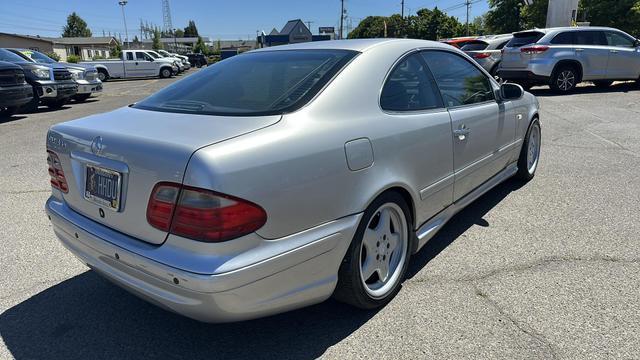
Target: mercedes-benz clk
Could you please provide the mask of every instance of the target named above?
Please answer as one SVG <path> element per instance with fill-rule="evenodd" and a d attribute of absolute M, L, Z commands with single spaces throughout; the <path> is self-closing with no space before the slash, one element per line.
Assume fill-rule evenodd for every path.
<path fill-rule="evenodd" d="M 534 176 L 539 160 L 541 134 L 537 99 L 514 84 L 500 84 L 462 52 L 447 45 L 422 40 L 376 39 L 316 42 L 261 49 L 232 57 L 175 83 L 141 101 L 115 111 L 54 125 L 47 134 L 47 151 L 52 194 L 45 207 L 60 241 L 87 266 L 133 293 L 159 306 L 201 321 L 222 322 L 256 318 L 321 302 L 332 297 L 364 309 L 384 306 L 398 292 L 412 255 L 420 249 L 456 212 L 512 175 L 527 181 Z"/>

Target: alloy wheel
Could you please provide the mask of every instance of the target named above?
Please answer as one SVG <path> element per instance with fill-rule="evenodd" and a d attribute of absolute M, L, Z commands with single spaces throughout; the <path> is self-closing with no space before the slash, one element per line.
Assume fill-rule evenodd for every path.
<path fill-rule="evenodd" d="M 541 140 L 540 133 L 540 128 L 534 124 L 531 128 L 528 141 L 527 158 L 527 169 L 530 174 L 534 173 L 538 164 L 539 157 L 540 153 L 540 144 Z"/>
<path fill-rule="evenodd" d="M 401 208 L 396 203 L 386 203 L 379 207 L 369 221 L 365 230 L 360 251 L 360 279 L 365 290 L 372 298 L 379 298 L 383 297 L 392 290 L 400 279 L 404 265 L 407 260 L 407 251 L 409 235 L 406 218 Z"/>
<path fill-rule="evenodd" d="M 559 89 L 563 91 L 567 91 L 572 89 L 575 85 L 575 81 L 576 81 L 574 72 L 570 70 L 563 70 L 559 75 L 556 82 Z"/>

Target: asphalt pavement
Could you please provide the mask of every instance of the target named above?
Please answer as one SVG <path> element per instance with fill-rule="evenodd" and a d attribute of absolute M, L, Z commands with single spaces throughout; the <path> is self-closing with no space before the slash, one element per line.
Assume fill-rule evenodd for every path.
<path fill-rule="evenodd" d="M 622 82 L 605 91 L 586 86 L 569 96 L 556 96 L 542 88 L 532 90 L 540 98 L 543 136 L 541 162 L 535 179 L 525 184 L 508 180 L 461 212 L 412 260 L 409 275 L 396 299 L 379 311 L 360 311 L 332 300 L 308 308 L 263 319 L 231 324 L 203 324 L 165 311 L 136 298 L 90 271 L 59 244 L 42 209 L 50 191 L 46 169 L 45 136 L 49 125 L 125 106 L 171 83 L 174 79 L 106 82 L 104 94 L 80 104 L 72 103 L 60 110 L 16 116 L 0 124 L 0 359 L 33 359 L 250 358 L 344 358 L 603 359 L 640 359 L 640 131 L 640 88 Z"/>

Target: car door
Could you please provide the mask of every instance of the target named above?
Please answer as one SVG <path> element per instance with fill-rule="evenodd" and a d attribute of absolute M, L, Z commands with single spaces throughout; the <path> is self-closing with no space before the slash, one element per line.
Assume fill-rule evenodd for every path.
<path fill-rule="evenodd" d="M 583 66 L 583 80 L 592 80 L 603 79 L 606 77 L 608 58 L 609 60 L 609 50 L 607 47 L 607 41 L 603 31 L 595 30 L 581 30 L 575 32 L 575 49 L 576 57 Z"/>
<path fill-rule="evenodd" d="M 154 60 L 150 55 L 145 52 L 137 51 L 136 54 L 136 59 L 138 63 L 137 65 L 141 74 L 137 76 L 146 76 L 144 77 L 152 76 L 156 76 L 159 74 L 159 70 L 157 70 L 157 65 Z"/>
<path fill-rule="evenodd" d="M 416 204 L 417 220 L 421 222 L 433 216 L 452 203 L 453 191 L 453 161 L 451 125 L 450 117 L 442 102 L 437 86 L 420 53 L 415 52 L 406 56 L 397 63 L 388 75 L 381 93 L 380 106 L 386 117 L 385 121 L 391 124 L 396 124 L 405 130 L 402 135 L 395 136 L 395 141 L 407 145 L 407 151 L 398 156 L 398 148 L 389 148 L 387 153 L 395 153 L 399 160 L 413 164 L 410 177 L 414 182 L 420 194 L 420 203 Z"/>
<path fill-rule="evenodd" d="M 140 70 L 138 66 L 138 61 L 135 57 L 135 53 L 132 51 L 128 51 L 124 53 L 123 67 L 124 66 L 126 77 L 137 77 L 141 76 L 140 74 Z"/>
<path fill-rule="evenodd" d="M 510 152 L 515 136 L 515 116 L 506 116 L 505 104 L 499 104 L 496 100 L 493 84 L 489 77 L 474 64 L 462 56 L 448 51 L 431 50 L 422 53 L 435 78 L 452 121 L 453 154 L 454 162 L 454 202 L 476 188 L 506 167 L 510 160 Z"/>
<path fill-rule="evenodd" d="M 615 31 L 606 31 L 607 47 L 609 54 L 607 69 L 607 79 L 618 80 L 636 79 L 640 78 L 640 48 L 636 47 L 636 41 L 631 37 L 623 33 Z"/>

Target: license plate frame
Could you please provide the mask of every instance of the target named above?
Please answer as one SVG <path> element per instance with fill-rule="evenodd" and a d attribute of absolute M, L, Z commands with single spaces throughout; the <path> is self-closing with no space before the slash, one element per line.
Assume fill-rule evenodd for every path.
<path fill-rule="evenodd" d="M 98 205 L 105 207 L 110 210 L 116 212 L 120 211 L 122 190 L 122 173 L 109 169 L 95 165 L 87 164 L 85 168 L 85 179 L 84 198 L 89 201 Z M 101 177 L 115 182 L 115 189 L 110 189 L 112 193 L 115 190 L 115 199 L 108 200 L 97 193 L 98 181 Z"/>

